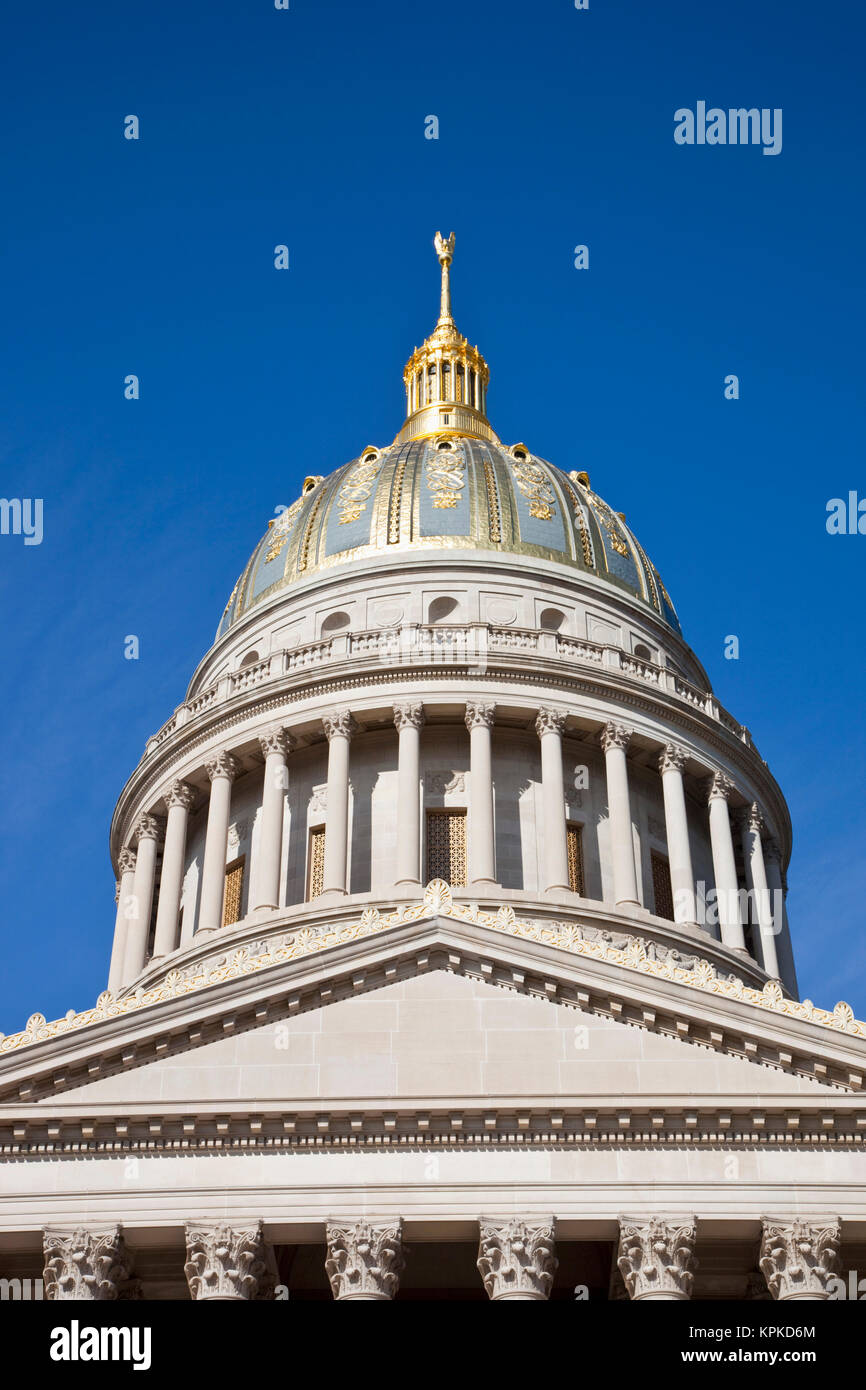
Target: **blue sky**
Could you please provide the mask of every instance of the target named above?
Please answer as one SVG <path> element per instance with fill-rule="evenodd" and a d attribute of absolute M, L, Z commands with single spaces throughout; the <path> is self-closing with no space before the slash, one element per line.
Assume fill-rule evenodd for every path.
<path fill-rule="evenodd" d="M 587 468 L 595 488 L 630 521 L 661 572 L 721 701 L 750 728 L 789 800 L 796 835 L 788 901 L 803 994 L 831 1007 L 841 996 L 866 1015 L 864 917 L 863 536 L 827 536 L 826 501 L 866 487 L 863 459 L 863 13 L 850 5 L 734 1 L 723 7 L 547 0 L 531 5 L 480 0 L 462 7 L 293 0 L 287 13 L 262 0 L 70 6 L 54 0 L 7 16 L 0 88 L 2 157 L 0 494 L 44 499 L 44 543 L 0 535 L 4 659 L 0 679 L 0 874 L 4 901 L 0 1028 L 12 1032 L 36 1009 L 51 1017 L 89 1005 L 104 986 L 115 911 L 107 834 L 113 803 L 147 740 L 180 701 L 238 574 L 276 506 L 292 502 L 306 474 L 329 472 L 368 443 L 388 443 L 401 423 L 403 361 L 436 321 L 435 229 L 458 233 L 453 282 L 457 323 L 491 362 L 490 415 L 499 433 L 566 468 Z M 673 112 L 697 104 L 783 108 L 783 150 L 675 145 Z M 590 245 L 590 271 L 573 269 L 575 244 Z M 273 247 L 290 246 L 291 270 L 274 271 Z M 126 374 L 141 377 L 141 400 L 123 400 Z M 123 660 L 126 634 L 140 636 L 140 661 Z M 740 400 L 723 399 L 726 374 L 740 376 Z M 739 635 L 740 660 L 723 660 L 724 638 Z M 122 138 L 128 113 L 142 122 L 137 143 Z M 439 116 L 440 140 L 424 140 L 426 115 Z"/>

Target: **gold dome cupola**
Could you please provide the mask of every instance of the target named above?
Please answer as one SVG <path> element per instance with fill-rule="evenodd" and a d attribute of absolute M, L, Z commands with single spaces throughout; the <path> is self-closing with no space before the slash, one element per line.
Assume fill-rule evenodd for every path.
<path fill-rule="evenodd" d="M 438 231 L 433 241 L 441 267 L 441 297 L 439 318 L 433 332 L 420 347 L 415 349 L 404 369 L 404 382 L 407 399 L 407 417 L 395 444 L 431 435 L 454 433 L 499 442 L 486 417 L 486 398 L 489 379 L 489 368 L 480 351 L 458 332 L 451 311 L 450 272 L 455 242 L 453 231 L 446 239 Z"/>

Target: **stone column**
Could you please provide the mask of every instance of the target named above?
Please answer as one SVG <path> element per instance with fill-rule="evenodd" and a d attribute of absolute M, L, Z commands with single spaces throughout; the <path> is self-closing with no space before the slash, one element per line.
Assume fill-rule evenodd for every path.
<path fill-rule="evenodd" d="M 137 840 L 137 851 L 124 955 L 122 986 L 126 986 L 138 977 L 144 968 L 153 903 L 157 847 L 161 824 L 153 815 L 143 815 L 139 820 L 136 828 Z"/>
<path fill-rule="evenodd" d="M 325 1266 L 335 1300 L 387 1301 L 394 1298 L 398 1289 L 400 1276 L 405 1264 L 402 1245 L 402 1219 L 390 1222 L 372 1223 L 365 1221 L 349 1224 L 327 1223 L 326 1234 L 328 1252 Z"/>
<path fill-rule="evenodd" d="M 562 732 L 567 716 L 567 711 L 543 707 L 538 713 L 535 725 L 541 748 L 542 796 L 543 892 L 570 888 L 569 879 L 562 748 Z"/>
<path fill-rule="evenodd" d="M 338 709 L 324 715 L 322 721 L 329 745 L 325 839 L 322 895 L 329 893 L 344 896 L 347 892 L 349 786 L 349 752 L 351 738 L 357 727 L 349 709 Z"/>
<path fill-rule="evenodd" d="M 469 835 L 469 886 L 496 883 L 495 862 L 494 822 L 491 734 L 495 713 L 495 704 L 473 701 L 466 704 L 465 724 L 470 734 L 470 775 L 471 797 Z"/>
<path fill-rule="evenodd" d="M 193 1301 L 243 1301 L 255 1299 L 260 1281 L 266 1273 L 261 1221 L 238 1226 L 221 1223 L 188 1223 L 185 1228 L 187 1257 L 184 1268 Z"/>
<path fill-rule="evenodd" d="M 647 1218 L 620 1217 L 619 1249 L 617 1262 L 631 1300 L 688 1300 L 691 1296 L 694 1269 L 698 1266 L 694 1256 L 696 1237 L 696 1222 L 694 1217 L 683 1218 L 655 1216 Z"/>
<path fill-rule="evenodd" d="M 605 754 L 614 890 L 615 905 L 639 905 L 637 885 L 626 754 L 632 731 L 611 721 L 602 731 L 601 742 Z"/>
<path fill-rule="evenodd" d="M 762 846 L 763 823 L 757 806 L 753 805 L 738 813 L 738 820 L 741 833 L 743 854 L 748 888 L 755 904 L 758 919 L 760 956 L 764 970 L 773 979 L 779 979 L 779 968 L 776 950 L 772 906 Z"/>
<path fill-rule="evenodd" d="M 779 1218 L 764 1218 L 759 1266 L 773 1298 L 779 1301 L 793 1299 L 818 1301 L 827 1299 L 839 1264 L 840 1222 L 837 1216 L 801 1218 Z"/>
<path fill-rule="evenodd" d="M 43 1275 L 46 1299 L 55 1301 L 72 1300 L 116 1300 L 129 1280 L 129 1263 L 120 1226 L 115 1224 L 107 1226 L 64 1228 L 46 1228 L 43 1234 L 44 1268 Z"/>
<path fill-rule="evenodd" d="M 288 783 L 287 757 L 293 745 L 292 737 L 281 726 L 275 726 L 259 736 L 259 741 L 265 760 L 262 799 L 262 809 L 254 887 L 255 891 L 254 909 L 276 909 L 279 905 L 279 896 L 285 793 Z"/>
<path fill-rule="evenodd" d="M 490 1300 L 542 1301 L 549 1299 L 558 1262 L 555 1254 L 554 1217 L 540 1223 L 519 1218 L 504 1218 L 500 1220 L 481 1218 L 479 1250 L 477 1265 Z"/>
<path fill-rule="evenodd" d="M 687 757 L 683 750 L 670 743 L 663 748 L 659 761 L 664 800 L 666 833 L 671 881 L 674 905 L 674 918 L 677 923 L 697 924 L 697 913 L 695 889 L 682 770 Z"/>
<path fill-rule="evenodd" d="M 715 883 L 722 943 L 731 948 L 745 952 L 745 941 L 739 903 L 739 891 L 728 805 L 728 799 L 734 785 L 724 773 L 716 772 L 710 780 L 708 795 L 710 831 Z"/>
<path fill-rule="evenodd" d="M 178 923 L 184 868 L 189 810 L 195 798 L 195 790 L 183 781 L 175 781 L 164 797 L 168 810 L 154 941 L 154 958 L 165 956 L 178 947 Z"/>
<path fill-rule="evenodd" d="M 108 989 L 111 993 L 115 993 L 122 987 L 124 972 L 124 959 L 130 916 L 134 909 L 133 889 L 136 855 L 134 851 L 125 847 L 120 852 L 118 859 L 119 878 L 115 929 L 109 970 Z"/>
<path fill-rule="evenodd" d="M 777 842 L 768 836 L 762 842 L 773 921 L 777 956 L 786 986 L 796 999 L 798 993 L 798 989 L 785 902 L 786 886 L 781 865 L 781 853 Z"/>
<path fill-rule="evenodd" d="M 421 877 L 420 861 L 421 845 L 420 806 L 420 732 L 425 718 L 423 704 L 419 702 L 405 702 L 394 706 L 394 722 L 398 732 L 397 846 L 395 885 L 420 885 Z"/>
<path fill-rule="evenodd" d="M 221 752 L 207 762 L 206 766 L 211 785 L 202 873 L 202 881 L 197 932 L 215 931 L 222 926 L 225 889 L 225 875 L 232 783 L 240 770 L 240 764 L 233 756 L 225 752 Z"/>

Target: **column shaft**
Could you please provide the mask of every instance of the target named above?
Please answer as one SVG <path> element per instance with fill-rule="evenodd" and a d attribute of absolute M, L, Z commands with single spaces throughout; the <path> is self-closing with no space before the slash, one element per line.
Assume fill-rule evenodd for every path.
<path fill-rule="evenodd" d="M 562 736 L 566 715 L 564 711 L 544 709 L 539 712 L 536 722 L 536 729 L 540 739 L 542 782 L 542 807 L 543 891 L 547 892 L 570 888 L 569 876 L 562 747 Z"/>
<path fill-rule="evenodd" d="M 682 770 L 685 760 L 685 753 L 669 743 L 663 751 L 660 759 L 669 865 L 674 906 L 674 918 L 677 923 L 695 924 L 697 920 L 696 898 Z"/>
<path fill-rule="evenodd" d="M 130 915 L 133 908 L 133 891 L 136 856 L 133 850 L 125 849 L 120 852 L 118 863 L 120 875 L 114 937 L 109 970 L 108 989 L 111 993 L 116 993 L 122 986 L 124 975 L 124 960 Z"/>
<path fill-rule="evenodd" d="M 610 830 L 610 845 L 613 870 L 614 898 L 616 905 L 640 905 L 638 896 L 626 753 L 631 731 L 614 724 L 607 724 L 602 735 L 602 744 L 605 754 Z"/>
<path fill-rule="evenodd" d="M 189 810 L 194 798 L 193 789 L 177 781 L 166 795 L 168 812 L 154 941 L 154 957 L 162 957 L 177 949 L 180 902 L 183 880 Z"/>
<path fill-rule="evenodd" d="M 144 815 L 138 823 L 138 840 L 136 864 L 133 881 L 131 910 L 127 930 L 122 983 L 124 987 L 136 979 L 144 968 L 153 901 L 157 847 L 158 826 L 154 817 Z"/>
<path fill-rule="evenodd" d="M 420 733 L 424 718 L 423 705 L 406 703 L 394 707 L 395 724 L 398 730 L 397 844 L 395 881 L 397 885 L 419 885 L 421 880 L 420 855 L 421 849 L 420 802 Z"/>
<path fill-rule="evenodd" d="M 495 710 L 495 705 L 478 702 L 467 703 L 466 724 L 470 734 L 470 776 L 471 798 L 469 836 L 470 885 L 496 883 L 491 732 Z"/>
<path fill-rule="evenodd" d="M 262 807 L 254 890 L 254 909 L 276 909 L 279 905 L 279 896 L 285 798 L 288 777 L 287 768 L 287 756 L 290 746 L 289 737 L 280 728 L 271 730 L 259 739 L 265 758 L 262 798 Z"/>
<path fill-rule="evenodd" d="M 225 888 L 225 877 L 232 781 L 238 770 L 237 760 L 227 754 L 220 754 L 206 765 L 211 784 L 202 873 L 202 881 L 197 932 L 214 931 L 222 926 Z"/>
<path fill-rule="evenodd" d="M 323 723 L 329 742 L 326 821 L 322 892 L 345 895 L 347 891 L 349 785 L 349 761 L 350 741 L 355 725 L 349 710 L 339 710 L 323 717 Z"/>
<path fill-rule="evenodd" d="M 756 806 L 743 813 L 741 824 L 742 845 L 748 888 L 755 904 L 758 923 L 761 962 L 766 973 L 775 979 L 779 979 L 779 966 L 776 949 L 772 905 L 763 851 L 761 834 L 762 823 Z"/>
<path fill-rule="evenodd" d="M 722 942 L 730 948 L 745 951 L 745 942 L 739 900 L 739 888 L 727 799 L 732 787 L 728 778 L 718 772 L 712 779 L 709 796 L 709 817 L 712 854 Z"/>

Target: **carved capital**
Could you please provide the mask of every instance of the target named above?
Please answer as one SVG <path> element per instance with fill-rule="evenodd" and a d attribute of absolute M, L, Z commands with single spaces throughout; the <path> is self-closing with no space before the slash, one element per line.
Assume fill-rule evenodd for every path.
<path fill-rule="evenodd" d="M 139 817 L 135 829 L 135 833 L 139 846 L 143 840 L 148 839 L 159 840 L 162 827 L 159 819 L 151 815 L 147 814 Z"/>
<path fill-rule="evenodd" d="M 610 721 L 602 731 L 600 737 L 601 745 L 605 753 L 612 749 L 627 750 L 630 740 L 632 731 L 625 726 Z"/>
<path fill-rule="evenodd" d="M 764 1218 L 759 1267 L 765 1278 L 771 1295 L 776 1300 L 803 1298 L 814 1300 L 825 1299 L 828 1294 L 828 1284 L 839 1264 L 840 1222 L 836 1216 L 809 1220 Z"/>
<path fill-rule="evenodd" d="M 272 754 L 280 754 L 286 757 L 294 746 L 295 741 L 285 728 L 276 724 L 259 735 L 259 742 L 262 753 L 265 758 Z"/>
<path fill-rule="evenodd" d="M 538 710 L 535 725 L 536 732 L 539 737 L 547 733 L 561 734 L 564 728 L 567 717 L 567 711 L 561 709 L 549 707 L 543 707 Z"/>
<path fill-rule="evenodd" d="M 694 1252 L 696 1225 L 694 1218 L 669 1218 L 656 1216 L 647 1219 L 620 1217 L 620 1237 L 617 1263 L 632 1300 L 659 1298 L 666 1299 L 685 1299 L 690 1298 L 696 1262 Z"/>
<path fill-rule="evenodd" d="M 46 1298 L 53 1300 L 116 1300 L 129 1278 L 129 1263 L 119 1225 L 105 1227 L 64 1229 L 47 1228 L 42 1235 L 45 1261 L 44 1276 Z"/>
<path fill-rule="evenodd" d="M 130 848 L 123 848 L 118 855 L 118 870 L 121 876 L 127 873 L 134 872 L 137 858 L 136 852 Z"/>
<path fill-rule="evenodd" d="M 186 1242 L 187 1258 L 184 1268 L 192 1300 L 225 1299 L 254 1299 L 265 1270 L 262 1224 L 261 1220 L 253 1225 L 235 1227 L 225 1224 L 201 1225 L 188 1223 L 186 1227 Z"/>
<path fill-rule="evenodd" d="M 515 1218 L 499 1221 L 482 1218 L 480 1222 L 480 1239 L 477 1265 L 488 1296 L 491 1300 L 522 1299 L 542 1300 L 549 1298 L 558 1261 L 555 1255 L 554 1222 L 553 1217 L 539 1225 Z"/>
<path fill-rule="evenodd" d="M 668 742 L 664 747 L 659 757 L 659 771 L 663 774 L 671 771 L 682 772 L 687 756 L 684 750 L 678 746 Z"/>
<path fill-rule="evenodd" d="M 358 728 L 350 709 L 344 708 L 331 711 L 322 716 L 322 722 L 326 736 L 329 742 L 335 737 L 351 738 Z"/>
<path fill-rule="evenodd" d="M 757 804 L 753 803 L 752 805 L 739 808 L 733 813 L 733 817 L 741 833 L 752 832 L 760 835 L 765 829 L 764 821 Z"/>
<path fill-rule="evenodd" d="M 175 779 L 164 796 L 164 800 L 167 807 L 180 806 L 189 810 L 194 802 L 196 794 L 195 789 L 182 781 Z"/>
<path fill-rule="evenodd" d="M 399 1278 L 404 1266 L 402 1243 L 402 1220 L 374 1225 L 363 1220 L 349 1225 L 328 1223 L 326 1233 L 328 1253 L 325 1266 L 335 1300 L 393 1300 L 399 1285 Z"/>
<path fill-rule="evenodd" d="M 420 729 L 425 721 L 425 713 L 423 703 L 419 702 L 403 702 L 393 706 L 394 722 L 398 731 L 406 727 Z"/>
<path fill-rule="evenodd" d="M 477 727 L 492 728 L 495 718 L 495 704 L 481 701 L 471 701 L 466 704 L 465 721 L 466 726 L 469 731 Z"/>
<path fill-rule="evenodd" d="M 219 752 L 207 761 L 206 769 L 211 782 L 221 777 L 233 781 L 241 770 L 241 765 L 237 759 L 228 752 Z"/>
<path fill-rule="evenodd" d="M 716 771 L 709 780 L 707 786 L 707 800 L 722 799 L 727 802 L 734 789 L 733 781 L 724 773 L 720 771 Z"/>

